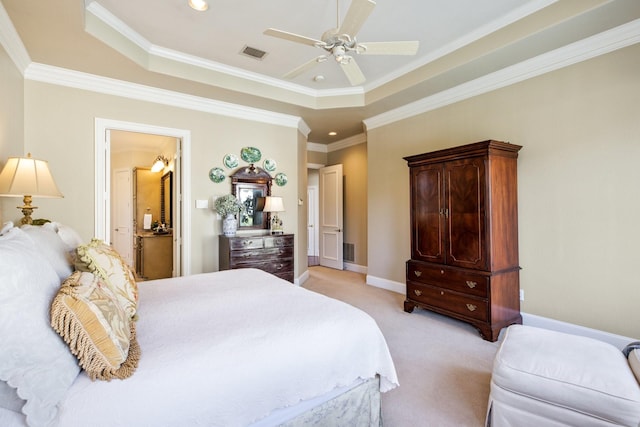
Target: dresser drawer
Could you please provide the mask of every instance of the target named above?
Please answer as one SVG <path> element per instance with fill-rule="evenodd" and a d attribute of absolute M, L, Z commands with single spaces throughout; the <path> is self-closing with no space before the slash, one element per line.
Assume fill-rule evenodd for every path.
<path fill-rule="evenodd" d="M 455 313 L 462 316 L 484 321 L 488 321 L 488 301 L 485 299 L 468 296 L 441 288 L 409 282 L 407 282 L 407 298 L 420 303 L 427 305 L 436 309 L 440 309 Z"/>
<path fill-rule="evenodd" d="M 236 237 L 229 240 L 229 245 L 231 250 L 259 249 L 263 248 L 264 244 L 263 236 L 257 237 L 246 237 L 240 238 Z"/>
<path fill-rule="evenodd" d="M 488 296 L 488 291 L 491 277 L 483 275 L 456 270 L 443 266 L 436 266 L 426 265 L 421 263 L 409 261 L 407 264 L 407 280 L 445 288 L 450 290 L 454 290 L 459 292 L 484 298 Z"/>
<path fill-rule="evenodd" d="M 293 258 L 284 258 L 280 259 L 266 260 L 262 260 L 240 261 L 235 263 L 232 267 L 233 269 L 240 268 L 255 268 L 271 273 L 282 273 L 290 271 L 293 272 Z"/>
<path fill-rule="evenodd" d="M 250 249 L 242 251 L 231 251 L 230 262 L 233 269 L 238 263 L 242 263 L 260 261 L 276 261 L 282 258 L 293 258 L 293 247 L 272 247 L 274 248 L 256 249 Z"/>

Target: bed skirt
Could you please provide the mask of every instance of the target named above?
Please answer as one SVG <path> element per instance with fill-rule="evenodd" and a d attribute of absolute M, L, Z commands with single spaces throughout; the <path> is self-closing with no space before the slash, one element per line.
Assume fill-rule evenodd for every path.
<path fill-rule="evenodd" d="M 379 376 L 365 381 L 359 381 L 356 386 L 345 387 L 315 399 L 301 403 L 293 407 L 276 411 L 266 418 L 252 425 L 252 427 L 279 426 L 284 427 L 324 427 L 328 425 L 335 426 L 382 427 L 381 406 L 381 394 L 379 390 Z"/>

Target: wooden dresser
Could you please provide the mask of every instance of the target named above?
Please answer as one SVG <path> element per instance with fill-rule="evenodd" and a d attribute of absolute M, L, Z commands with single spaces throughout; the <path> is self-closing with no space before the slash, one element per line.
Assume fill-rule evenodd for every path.
<path fill-rule="evenodd" d="M 411 258 L 406 265 L 406 288 L 405 312 L 411 312 L 417 306 L 465 321 L 476 327 L 485 340 L 496 341 L 502 327 L 522 322 L 519 301 L 519 277 L 517 199 L 517 157 L 520 146 L 497 141 L 485 141 L 405 158 L 410 169 L 411 218 Z"/>
<path fill-rule="evenodd" d="M 257 268 L 275 275 L 291 282 L 294 280 L 294 234 L 282 234 L 280 235 L 260 235 L 227 237 L 223 235 L 219 235 L 219 270 L 224 270 L 240 268 Z"/>

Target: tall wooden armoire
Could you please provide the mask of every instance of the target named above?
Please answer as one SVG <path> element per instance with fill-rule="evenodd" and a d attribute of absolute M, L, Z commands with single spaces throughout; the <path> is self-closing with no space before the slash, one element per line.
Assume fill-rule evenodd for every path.
<path fill-rule="evenodd" d="M 519 299 L 518 219 L 517 210 L 517 156 L 521 146 L 490 140 L 404 158 L 410 169 L 411 203 L 411 258 L 406 265 L 406 298 L 403 309 L 410 313 L 417 306 L 459 319 L 475 326 L 486 340 L 496 341 L 502 327 L 522 322 Z"/>

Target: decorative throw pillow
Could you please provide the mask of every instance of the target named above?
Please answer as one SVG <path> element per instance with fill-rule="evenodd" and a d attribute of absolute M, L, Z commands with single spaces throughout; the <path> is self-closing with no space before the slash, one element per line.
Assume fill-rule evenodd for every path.
<path fill-rule="evenodd" d="M 638 382 L 640 383 L 640 348 L 638 348 L 631 351 L 628 356 L 628 361 L 631 368 Z"/>
<path fill-rule="evenodd" d="M 140 353 L 135 334 L 135 323 L 120 305 L 111 289 L 104 283 L 102 278 L 91 273 L 76 271 L 63 283 L 51 306 L 51 324 L 69 346 L 72 353 L 78 358 L 80 365 L 91 379 L 109 380 L 116 377 L 122 379 L 130 377 L 137 367 Z"/>
<path fill-rule="evenodd" d="M 6 231 L 0 238 L 0 381 L 4 381 L 12 389 L 17 390 L 17 395 L 25 402 L 20 411 L 26 415 L 27 424 L 33 426 L 49 425 L 55 421 L 60 404 L 79 372 L 78 362 L 65 344 L 50 326 L 49 321 L 50 304 L 60 286 L 60 280 L 53 268 L 40 254 L 33 241 L 22 229 L 14 227 Z M 3 404 L 15 406 L 15 396 L 4 393 Z"/>
<path fill-rule="evenodd" d="M 89 244 L 78 246 L 76 250 L 77 254 L 75 265 L 77 270 L 91 272 L 103 279 L 111 289 L 115 295 L 119 303 L 130 317 L 134 317 L 137 310 L 138 293 L 137 286 L 133 273 L 126 263 L 115 250 L 101 240 L 93 238 Z"/>

